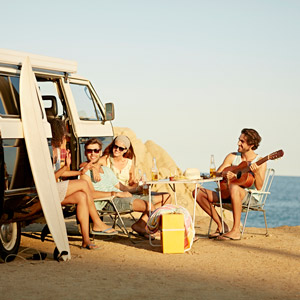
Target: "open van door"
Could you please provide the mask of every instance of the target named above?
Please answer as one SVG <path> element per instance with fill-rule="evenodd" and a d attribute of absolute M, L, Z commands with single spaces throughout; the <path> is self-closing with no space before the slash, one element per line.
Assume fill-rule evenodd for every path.
<path fill-rule="evenodd" d="M 68 83 L 63 82 L 63 86 L 68 98 L 69 111 L 71 112 L 71 117 L 74 134 L 77 140 L 79 151 L 76 152 L 77 157 L 77 161 L 81 161 L 85 160 L 84 153 L 84 143 L 90 138 L 94 137 L 99 139 L 102 141 L 103 149 L 109 144 L 110 144 L 113 138 L 113 128 L 111 122 L 114 118 L 114 108 L 112 102 L 105 105 L 102 104 L 95 90 L 89 80 L 68 77 Z"/>
<path fill-rule="evenodd" d="M 35 184 L 43 211 L 46 221 L 60 255 L 66 260 L 71 258 L 66 229 L 56 183 L 46 136 L 45 132 L 43 119 L 45 120 L 44 112 L 39 97 L 36 80 L 32 69 L 29 57 L 24 60 L 22 66 L 20 80 L 20 102 L 21 118 L 23 127 L 24 137 L 29 159 L 32 172 Z"/>

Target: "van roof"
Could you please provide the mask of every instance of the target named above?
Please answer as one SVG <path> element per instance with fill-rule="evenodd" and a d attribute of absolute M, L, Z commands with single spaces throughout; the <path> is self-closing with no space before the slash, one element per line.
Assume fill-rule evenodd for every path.
<path fill-rule="evenodd" d="M 0 63 L 3 64 L 21 66 L 26 57 L 29 57 L 31 62 L 32 67 L 38 69 L 55 71 L 60 72 L 73 73 L 77 73 L 77 62 L 73 61 L 56 58 L 39 55 L 11 50 L 5 49 L 0 49 Z"/>

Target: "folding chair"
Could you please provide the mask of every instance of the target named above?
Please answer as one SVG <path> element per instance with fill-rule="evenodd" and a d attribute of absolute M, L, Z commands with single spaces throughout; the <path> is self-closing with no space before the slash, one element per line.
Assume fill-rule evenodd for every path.
<path fill-rule="evenodd" d="M 70 204 L 62 206 L 62 210 L 64 218 L 68 218 L 74 215 L 76 215 L 76 205 L 74 204 Z M 48 234 L 50 234 L 50 231 L 48 226 L 46 222 L 41 232 L 41 241 L 44 242 Z M 78 223 L 78 228 L 81 233 L 81 230 L 79 225 Z"/>
<path fill-rule="evenodd" d="M 126 234 L 131 240 L 131 235 L 129 231 L 127 229 L 123 219 L 122 220 L 122 215 L 129 214 L 134 221 L 136 221 L 136 220 L 132 214 L 133 211 L 131 210 L 118 211 L 118 210 L 114 202 L 114 197 L 110 197 L 108 198 L 104 198 L 94 199 L 95 205 L 100 218 L 102 218 L 105 216 L 109 216 L 113 221 L 113 226 L 111 227 L 115 228 L 117 226 L 121 229 L 124 234 Z M 105 205 L 103 205 L 103 202 L 110 203 L 113 208 L 114 209 L 110 210 L 105 209 Z"/>
<path fill-rule="evenodd" d="M 275 171 L 274 169 L 267 169 L 265 177 L 265 180 L 262 189 L 259 191 L 254 191 L 245 189 L 249 192 L 248 193 L 249 201 L 247 205 L 242 205 L 242 213 L 246 213 L 242 228 L 241 236 L 243 236 L 249 211 L 259 211 L 263 212 L 266 230 L 266 236 L 268 236 L 268 230 L 266 216 L 266 212 L 264 207 L 268 196 L 270 193 L 270 188 L 274 179 Z M 222 206 L 223 209 L 231 210 L 232 212 L 232 206 L 231 204 L 223 203 Z M 256 204 L 252 204 L 252 198 L 254 198 L 254 195 L 258 195 L 258 202 L 254 201 L 255 203 Z M 210 222 L 208 234 L 209 234 L 211 226 L 212 220 L 211 218 Z M 220 203 L 213 204 L 219 207 Z"/>

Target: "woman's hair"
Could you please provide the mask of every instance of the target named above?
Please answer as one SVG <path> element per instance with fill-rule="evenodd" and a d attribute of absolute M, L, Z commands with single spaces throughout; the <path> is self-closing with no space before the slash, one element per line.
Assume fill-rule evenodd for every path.
<path fill-rule="evenodd" d="M 241 132 L 241 134 L 244 134 L 246 138 L 247 144 L 249 145 L 253 145 L 252 149 L 255 150 L 258 148 L 261 141 L 261 138 L 257 131 L 253 129 L 244 128 Z"/>
<path fill-rule="evenodd" d="M 132 145 L 131 141 L 130 144 L 130 145 L 126 152 L 123 155 L 123 157 L 130 159 L 135 159 L 135 154 Z M 112 157 L 113 153 L 113 148 L 115 144 L 115 139 L 116 141 L 117 137 L 115 137 L 111 144 L 109 144 L 106 148 L 103 153 L 103 155 L 109 156 L 110 154 Z M 129 138 L 128 139 L 130 142 Z"/>
<path fill-rule="evenodd" d="M 51 140 L 52 145 L 56 148 L 58 148 L 60 147 L 67 132 L 66 129 L 65 125 L 63 121 L 59 119 L 54 119 L 50 121 L 50 122 L 52 133 L 52 142 Z"/>

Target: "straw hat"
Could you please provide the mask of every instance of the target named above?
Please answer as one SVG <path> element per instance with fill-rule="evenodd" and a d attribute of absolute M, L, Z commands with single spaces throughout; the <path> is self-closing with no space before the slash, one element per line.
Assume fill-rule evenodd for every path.
<path fill-rule="evenodd" d="M 199 169 L 195 168 L 187 168 L 183 174 L 186 178 L 190 180 L 194 180 L 201 179 L 200 173 Z"/>

